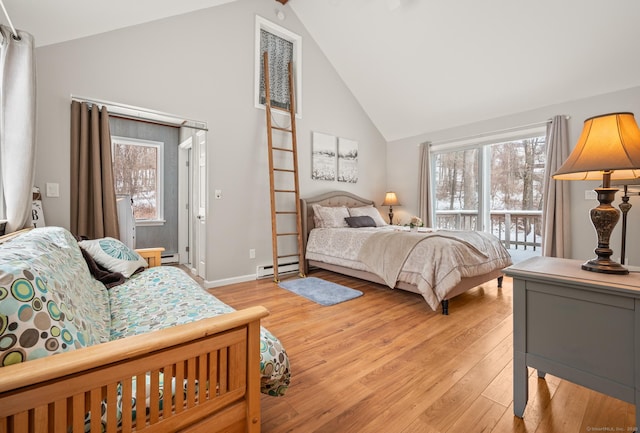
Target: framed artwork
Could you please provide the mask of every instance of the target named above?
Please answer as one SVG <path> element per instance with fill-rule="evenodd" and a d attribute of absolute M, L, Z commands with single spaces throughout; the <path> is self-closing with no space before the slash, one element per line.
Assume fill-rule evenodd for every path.
<path fill-rule="evenodd" d="M 358 179 L 358 142 L 356 141 L 340 137 L 338 140 L 338 175 L 337 180 L 340 182 L 357 183 Z"/>
<path fill-rule="evenodd" d="M 337 153 L 337 141 L 335 136 L 330 135 L 317 132 L 313 132 L 312 143 L 312 179 L 317 180 L 327 180 L 332 181 L 336 180 L 336 175 L 337 161 L 336 157 Z"/>

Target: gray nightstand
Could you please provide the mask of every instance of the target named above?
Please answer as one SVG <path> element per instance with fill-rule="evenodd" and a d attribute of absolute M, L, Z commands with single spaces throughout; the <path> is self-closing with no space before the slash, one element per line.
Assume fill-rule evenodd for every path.
<path fill-rule="evenodd" d="M 536 257 L 505 269 L 505 274 L 513 278 L 514 358 L 514 414 L 519 417 L 523 416 L 528 398 L 528 366 L 537 369 L 539 378 L 548 373 L 636 405 L 636 425 L 640 426 L 640 277 L 637 268 L 629 268 L 633 272 L 628 275 L 612 275 L 581 270 L 582 261 L 542 257 Z"/>

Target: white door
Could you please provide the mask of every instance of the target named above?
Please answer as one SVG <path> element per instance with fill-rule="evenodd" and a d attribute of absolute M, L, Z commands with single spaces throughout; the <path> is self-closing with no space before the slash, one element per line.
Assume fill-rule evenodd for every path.
<path fill-rule="evenodd" d="M 192 249 L 191 245 L 193 242 L 191 235 L 193 228 L 192 214 L 191 210 L 193 184 L 192 163 L 193 136 L 195 135 L 190 128 L 182 128 L 181 133 L 181 141 L 179 146 L 178 163 L 179 192 L 178 193 L 178 238 L 179 264 L 187 264 L 193 269 Z"/>
<path fill-rule="evenodd" d="M 193 207 L 196 212 L 196 221 L 194 225 L 194 238 L 196 249 L 194 258 L 197 275 L 205 280 L 206 264 L 206 229 L 207 189 L 206 150 L 206 131 L 197 131 L 196 137 L 197 166 L 195 176 L 196 181 L 194 191 L 195 198 L 194 202 L 198 205 Z"/>

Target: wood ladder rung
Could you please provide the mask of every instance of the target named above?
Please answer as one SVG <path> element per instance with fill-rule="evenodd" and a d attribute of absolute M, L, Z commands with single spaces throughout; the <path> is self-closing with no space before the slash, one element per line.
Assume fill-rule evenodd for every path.
<path fill-rule="evenodd" d="M 297 191 L 293 190 L 289 190 L 278 189 L 274 190 L 274 192 L 283 193 L 294 193 Z"/>
<path fill-rule="evenodd" d="M 284 108 L 270 105 L 272 104 L 270 103 L 268 103 L 267 106 L 270 110 L 271 109 L 279 111 L 283 111 L 289 113 L 290 111 L 291 110 Z"/>
<path fill-rule="evenodd" d="M 276 126 L 272 126 L 272 130 L 273 129 L 286 132 L 292 133 L 293 131 L 290 129 Z"/>
<path fill-rule="evenodd" d="M 288 169 L 274 168 L 273 171 L 287 172 L 296 173 L 296 170 L 292 169 Z"/>
<path fill-rule="evenodd" d="M 287 236 L 298 235 L 298 232 L 288 232 L 284 233 L 276 233 L 276 236 Z"/>
<path fill-rule="evenodd" d="M 293 150 L 292 149 L 276 147 L 272 147 L 272 150 L 274 150 L 286 152 L 293 152 Z"/>
<path fill-rule="evenodd" d="M 290 254 L 286 255 L 280 255 L 279 254 L 278 259 L 282 258 L 295 257 L 296 257 L 299 255 L 297 254 Z"/>
<path fill-rule="evenodd" d="M 279 214 L 297 214 L 297 212 L 295 211 L 277 211 L 274 213 Z"/>

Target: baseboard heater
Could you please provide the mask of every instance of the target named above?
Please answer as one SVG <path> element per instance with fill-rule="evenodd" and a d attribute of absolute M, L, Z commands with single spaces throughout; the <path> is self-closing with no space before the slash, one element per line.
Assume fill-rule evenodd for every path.
<path fill-rule="evenodd" d="M 164 264 L 174 264 L 179 262 L 180 257 L 178 253 L 173 254 L 161 255 L 161 263 Z"/>
<path fill-rule="evenodd" d="M 256 279 L 266 278 L 274 276 L 274 272 L 273 265 L 258 265 L 257 268 L 257 272 Z M 286 263 L 278 264 L 278 273 L 281 274 L 295 272 L 299 270 L 299 262 L 292 262 Z"/>

